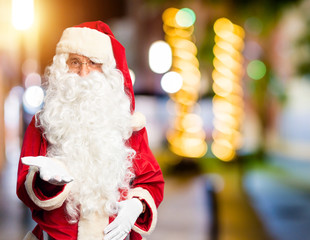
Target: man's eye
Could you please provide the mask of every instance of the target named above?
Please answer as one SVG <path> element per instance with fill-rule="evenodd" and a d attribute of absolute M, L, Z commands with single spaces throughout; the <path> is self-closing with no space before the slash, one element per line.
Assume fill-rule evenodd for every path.
<path fill-rule="evenodd" d="M 72 66 L 79 66 L 80 64 L 81 63 L 77 60 L 73 59 L 69 61 L 69 64 Z"/>
<path fill-rule="evenodd" d="M 76 60 L 72 60 L 71 63 L 73 65 L 78 65 L 79 63 L 80 62 Z"/>
<path fill-rule="evenodd" d="M 98 64 L 92 61 L 90 61 L 89 64 L 90 65 L 94 66 Z"/>

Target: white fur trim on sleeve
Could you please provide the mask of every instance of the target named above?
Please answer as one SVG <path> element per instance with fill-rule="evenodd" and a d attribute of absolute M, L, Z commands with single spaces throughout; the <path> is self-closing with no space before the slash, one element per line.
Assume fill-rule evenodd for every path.
<path fill-rule="evenodd" d="M 138 131 L 142 129 L 144 126 L 145 128 L 146 123 L 146 119 L 144 115 L 142 113 L 138 112 L 134 112 L 132 115 L 132 127 L 133 131 Z"/>
<path fill-rule="evenodd" d="M 52 198 L 47 200 L 40 200 L 36 195 L 33 189 L 33 184 L 34 176 L 37 171 L 37 167 L 30 167 L 28 173 L 26 177 L 25 186 L 27 192 L 30 198 L 36 205 L 45 210 L 49 211 L 58 208 L 63 204 L 67 197 L 70 191 L 71 187 L 71 183 L 66 184 L 63 191 L 55 197 Z"/>
<path fill-rule="evenodd" d="M 157 209 L 153 198 L 149 192 L 149 191 L 140 187 L 136 187 L 138 188 L 131 189 L 129 192 L 128 197 L 130 199 L 134 197 L 136 197 L 140 199 L 140 200 L 144 200 L 151 209 L 152 215 L 153 215 L 152 220 L 152 222 L 149 230 L 147 231 L 145 231 L 140 228 L 136 225 L 134 225 L 133 230 L 140 234 L 150 234 L 155 228 L 157 221 Z"/>

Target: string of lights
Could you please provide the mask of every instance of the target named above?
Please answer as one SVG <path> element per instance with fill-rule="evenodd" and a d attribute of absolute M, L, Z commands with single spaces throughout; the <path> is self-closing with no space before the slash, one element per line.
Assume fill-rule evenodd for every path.
<path fill-rule="evenodd" d="M 195 14 L 191 9 L 187 8 L 180 9 L 174 8 L 167 8 L 162 15 L 163 23 L 163 29 L 165 33 L 165 39 L 171 48 L 172 52 L 172 64 L 171 71 L 165 74 L 162 81 L 167 81 L 174 82 L 173 86 L 177 86 L 180 88 L 168 93 L 175 106 L 175 115 L 167 134 L 167 138 L 170 150 L 176 154 L 184 157 L 195 158 L 202 157 L 207 151 L 207 145 L 205 141 L 205 133 L 203 129 L 203 122 L 200 116 L 193 112 L 199 96 L 199 92 L 201 75 L 199 68 L 199 62 L 197 58 L 197 48 L 193 40 L 194 26 L 196 18 Z"/>
<path fill-rule="evenodd" d="M 218 158 L 224 161 L 231 161 L 236 155 L 236 151 L 242 146 L 242 136 L 240 132 L 240 127 L 242 123 L 244 115 L 243 106 L 244 106 L 243 97 L 243 90 L 241 84 L 244 70 L 242 65 L 243 61 L 243 57 L 241 53 L 244 47 L 244 30 L 239 26 L 234 24 L 226 18 L 220 18 L 214 23 L 215 39 L 215 45 L 213 49 L 214 55 L 215 56 L 213 61 L 214 69 L 212 73 L 213 83 L 212 87 L 215 94 L 213 98 L 213 104 L 214 122 L 213 120 L 214 129 L 212 134 L 213 140 L 211 147 L 213 154 Z"/>

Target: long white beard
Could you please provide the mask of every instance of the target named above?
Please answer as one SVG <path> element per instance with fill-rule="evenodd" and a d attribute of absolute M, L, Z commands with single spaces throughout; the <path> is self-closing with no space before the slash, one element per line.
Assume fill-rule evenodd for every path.
<path fill-rule="evenodd" d="M 75 74 L 66 73 L 62 74 L 50 72 L 49 85 L 47 89 L 44 109 L 38 115 L 38 119 L 44 130 L 44 134 L 49 143 L 47 156 L 58 158 L 64 162 L 74 178 L 72 190 L 68 197 L 66 207 L 70 220 L 74 222 L 78 220 L 79 215 L 87 216 L 94 213 L 104 212 L 109 215 L 115 214 L 115 204 L 120 198 L 119 189 L 129 190 L 129 181 L 134 176 L 131 170 L 132 164 L 131 160 L 135 153 L 132 149 L 126 146 L 124 141 L 131 136 L 130 118 L 130 101 L 124 91 L 123 81 L 116 69 L 112 71 L 112 77 L 107 78 L 104 73 L 93 72 L 82 78 Z"/>

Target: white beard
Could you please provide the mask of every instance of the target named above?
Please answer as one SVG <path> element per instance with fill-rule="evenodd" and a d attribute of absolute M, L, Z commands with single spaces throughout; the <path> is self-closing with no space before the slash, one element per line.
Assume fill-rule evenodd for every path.
<path fill-rule="evenodd" d="M 133 149 L 126 146 L 125 142 L 132 134 L 130 123 L 131 116 L 130 111 L 130 101 L 124 91 L 123 79 L 117 69 L 109 70 L 109 78 L 106 77 L 107 73 L 92 72 L 84 78 L 80 77 L 76 74 L 53 72 L 53 64 L 48 77 L 49 85 L 46 92 L 45 105 L 42 111 L 37 115 L 40 125 L 44 130 L 44 135 L 49 143 L 47 156 L 58 158 L 64 162 L 74 179 L 72 189 L 67 200 L 66 208 L 72 222 L 76 222 L 80 214 L 86 217 L 91 214 L 103 212 L 109 215 L 115 214 L 115 203 L 121 198 L 119 189 L 128 190 L 130 181 L 133 177 L 131 160 L 135 153 Z"/>

